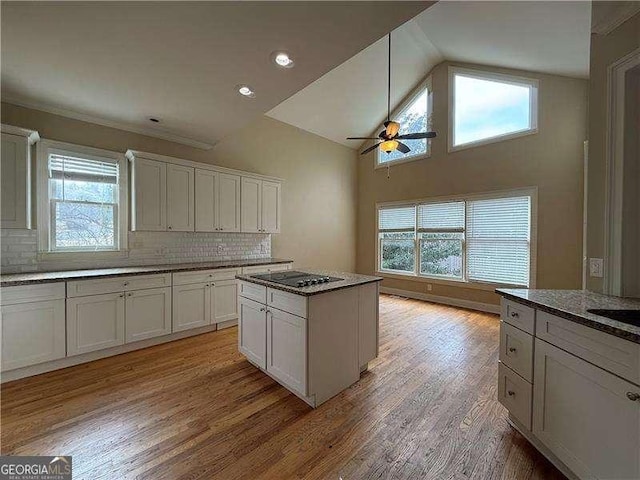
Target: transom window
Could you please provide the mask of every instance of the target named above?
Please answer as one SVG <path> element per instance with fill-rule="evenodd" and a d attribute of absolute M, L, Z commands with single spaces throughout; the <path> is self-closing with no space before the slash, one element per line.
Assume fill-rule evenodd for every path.
<path fill-rule="evenodd" d="M 416 204 L 397 206 L 380 206 L 378 210 L 378 271 L 431 278 L 451 279 L 456 281 L 529 286 L 531 273 L 532 194 L 519 194 L 509 195 L 483 196 L 447 201 L 427 201 Z"/>
<path fill-rule="evenodd" d="M 391 117 L 391 119 L 400 123 L 399 135 L 409 133 L 422 132 L 427 131 L 429 127 L 432 105 L 432 96 L 427 85 L 425 85 L 405 104 L 395 113 Z M 419 139 L 415 140 L 402 140 L 402 142 L 410 148 L 409 152 L 405 154 L 397 150 L 387 153 L 379 149 L 377 151 L 377 165 L 381 166 L 404 161 L 409 159 L 416 160 L 429 154 L 430 145 L 428 139 Z M 376 130 L 375 135 L 385 128 L 381 126 Z"/>
<path fill-rule="evenodd" d="M 538 84 L 537 80 L 452 67 L 449 74 L 452 103 L 449 107 L 451 120 L 450 131 L 450 150 L 494 142 L 523 135 L 537 132 L 537 96 Z"/>
<path fill-rule="evenodd" d="M 42 192 L 46 192 L 46 198 L 42 194 L 40 204 L 41 213 L 46 214 L 46 222 L 40 222 L 39 229 L 43 228 L 41 239 L 45 244 L 43 250 L 50 252 L 76 252 L 119 251 L 123 246 L 123 238 L 126 233 L 126 223 L 122 217 L 126 207 L 121 199 L 127 199 L 122 190 L 121 158 L 111 152 L 105 152 L 108 156 L 96 155 L 95 149 L 91 149 L 67 145 L 63 148 L 57 148 L 52 144 L 46 147 L 42 157 L 41 176 Z"/>

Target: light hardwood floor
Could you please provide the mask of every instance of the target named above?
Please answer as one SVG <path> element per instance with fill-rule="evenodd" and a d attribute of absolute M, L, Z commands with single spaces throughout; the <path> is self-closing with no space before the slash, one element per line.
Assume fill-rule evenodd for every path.
<path fill-rule="evenodd" d="M 1 454 L 28 455 L 73 455 L 74 479 L 288 479 L 292 478 L 337 479 L 563 479 L 562 475 L 506 423 L 506 410 L 496 401 L 499 328 L 497 316 L 387 296 L 381 296 L 381 354 L 358 383 L 314 411 L 247 362 L 237 352 L 235 327 L 2 385 Z"/>

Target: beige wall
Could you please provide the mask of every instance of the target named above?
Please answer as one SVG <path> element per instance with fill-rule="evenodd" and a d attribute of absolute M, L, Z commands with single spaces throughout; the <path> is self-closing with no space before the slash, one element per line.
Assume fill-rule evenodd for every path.
<path fill-rule="evenodd" d="M 591 35 L 589 99 L 589 164 L 588 187 L 588 208 L 587 252 L 589 258 L 604 258 L 605 248 L 605 210 L 606 180 L 607 92 L 607 67 L 622 57 L 640 47 L 640 14 L 637 14 L 607 35 Z M 588 290 L 603 292 L 603 278 L 593 278 L 589 277 L 587 285 Z M 594 9 L 598 8 L 598 2 L 594 2 Z"/>
<path fill-rule="evenodd" d="M 362 274 L 375 272 L 375 202 L 408 200 L 458 194 L 477 193 L 533 186 L 538 186 L 538 223 L 537 288 L 580 288 L 582 267 L 583 143 L 586 138 L 587 104 L 587 80 L 500 69 L 491 70 L 539 79 L 539 130 L 536 134 L 447 154 L 447 121 L 448 62 L 434 68 L 432 75 L 434 95 L 433 123 L 439 137 L 432 141 L 432 157 L 391 167 L 389 180 L 386 169 L 374 170 L 374 153 L 359 161 L 358 188 L 358 244 L 357 268 Z M 488 303 L 498 303 L 498 297 L 490 291 L 434 284 L 430 294 Z M 386 278 L 382 286 L 426 293 L 426 283 L 410 280 L 401 280 Z"/>
<path fill-rule="evenodd" d="M 295 265 L 351 271 L 355 269 L 357 168 L 355 152 L 348 148 L 267 117 L 261 117 L 244 129 L 218 143 L 212 150 L 204 151 L 162 140 L 3 103 L 1 117 L 2 123 L 38 130 L 42 138 L 51 139 L 123 152 L 130 148 L 283 178 L 282 202 L 283 208 L 282 232 L 272 236 L 272 256 L 294 259 Z"/>

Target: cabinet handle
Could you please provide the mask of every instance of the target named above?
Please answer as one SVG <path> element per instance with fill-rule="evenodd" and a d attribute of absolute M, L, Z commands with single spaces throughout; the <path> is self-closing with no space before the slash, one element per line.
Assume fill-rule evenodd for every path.
<path fill-rule="evenodd" d="M 128 286 L 129 284 L 129 282 L 124 282 L 124 286 Z"/>
<path fill-rule="evenodd" d="M 516 312 L 512 312 L 511 315 L 511 317 L 516 318 L 520 317 L 518 316 L 520 315 Z"/>
<path fill-rule="evenodd" d="M 513 353 L 516 352 L 517 349 L 514 347 L 510 347 L 509 350 L 509 352 Z"/>
<path fill-rule="evenodd" d="M 131 297 L 133 296 L 133 293 L 128 293 L 128 296 Z"/>
<path fill-rule="evenodd" d="M 122 298 L 126 295 L 124 293 L 118 296 L 120 297 L 121 298 Z"/>
<path fill-rule="evenodd" d="M 515 396 L 515 392 L 511 390 L 510 390 L 506 392 L 508 393 L 507 394 L 510 396 Z"/>
<path fill-rule="evenodd" d="M 212 281 L 211 286 L 214 286 L 215 288 L 215 283 L 213 282 Z"/>
<path fill-rule="evenodd" d="M 640 394 L 638 393 L 631 392 L 627 392 L 626 395 L 629 400 L 634 401 L 640 401 Z"/>
<path fill-rule="evenodd" d="M 264 308 L 260 308 L 261 313 L 262 312 L 265 312 L 267 310 Z"/>

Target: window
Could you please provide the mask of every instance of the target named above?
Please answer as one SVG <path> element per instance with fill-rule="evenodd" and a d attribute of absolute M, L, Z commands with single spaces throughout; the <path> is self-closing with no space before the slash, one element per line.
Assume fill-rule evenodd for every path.
<path fill-rule="evenodd" d="M 537 80 L 482 72 L 451 67 L 449 75 L 452 104 L 450 108 L 450 150 L 493 142 L 537 132 L 537 96 L 538 84 Z"/>
<path fill-rule="evenodd" d="M 398 112 L 392 115 L 392 119 L 400 123 L 400 127 L 399 134 L 419 132 L 424 132 L 429 128 L 432 105 L 432 96 L 427 85 L 423 85 L 418 91 Z M 408 160 L 416 160 L 423 157 L 429 153 L 429 143 L 427 139 L 419 139 L 415 140 L 402 140 L 402 142 L 410 148 L 409 152 L 405 154 L 397 150 L 387 153 L 379 149 L 377 151 L 377 166 L 383 166 Z M 385 127 L 381 125 L 374 135 L 376 135 Z"/>
<path fill-rule="evenodd" d="M 39 220 L 40 250 L 51 253 L 76 252 L 119 251 L 126 246 L 126 193 L 121 169 L 123 161 L 119 154 L 47 141 L 43 146 L 39 156 Z"/>
<path fill-rule="evenodd" d="M 379 271 L 430 278 L 466 282 L 530 286 L 532 266 L 532 211 L 534 194 L 531 190 L 502 194 L 491 194 L 440 201 L 425 201 L 411 205 L 393 206 L 382 206 L 378 208 Z"/>

